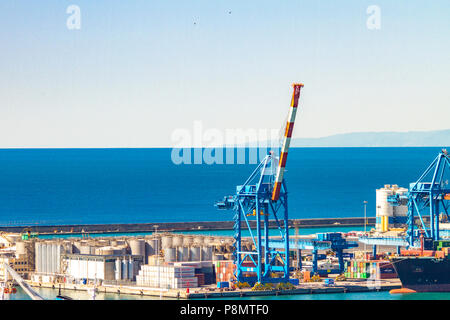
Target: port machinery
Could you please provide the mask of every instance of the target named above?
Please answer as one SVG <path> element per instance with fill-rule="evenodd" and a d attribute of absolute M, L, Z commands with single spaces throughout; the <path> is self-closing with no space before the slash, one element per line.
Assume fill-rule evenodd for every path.
<path fill-rule="evenodd" d="M 450 170 L 450 157 L 447 150 L 443 149 L 423 173 L 416 182 L 410 184 L 409 190 L 406 194 L 389 196 L 387 201 L 393 206 L 398 206 L 407 204 L 408 208 L 407 222 L 406 223 L 407 229 L 406 236 L 393 238 L 381 237 L 374 238 L 368 237 L 363 237 L 359 240 L 364 243 L 374 245 L 374 252 L 376 252 L 376 245 L 390 245 L 412 247 L 418 247 L 420 244 L 420 236 L 422 232 L 424 237 L 432 239 L 433 241 L 440 240 L 443 233 L 439 226 L 439 220 L 440 214 L 444 214 L 449 221 L 450 193 L 450 189 L 448 177 Z M 429 215 L 429 222 L 427 225 L 424 221 L 425 215 Z M 418 227 L 416 227 L 416 215 L 420 222 Z"/>
<path fill-rule="evenodd" d="M 219 209 L 234 209 L 234 250 L 233 255 L 236 267 L 235 275 L 238 282 L 261 283 L 288 282 L 291 269 L 289 253 L 290 249 L 297 249 L 297 258 L 302 249 L 313 250 L 313 272 L 317 272 L 317 250 L 335 249 L 339 260 L 341 273 L 344 269 L 342 254 L 343 249 L 356 246 L 356 243 L 352 244 L 339 237 L 332 237 L 328 239 L 326 235 L 320 239 L 289 239 L 288 200 L 288 193 L 284 175 L 288 153 L 300 96 L 300 91 L 304 84 L 293 84 L 293 92 L 279 160 L 273 151 L 269 152 L 243 184 L 236 187 L 236 195 L 228 196 L 221 201 L 216 202 L 215 206 Z M 242 244 L 242 226 L 248 230 L 253 246 L 244 248 Z M 277 239 L 269 237 L 269 224 L 271 220 L 276 226 Z M 281 277 L 275 278 L 271 276 L 273 272 L 282 273 Z M 301 253 L 298 261 L 301 265 Z"/>
<path fill-rule="evenodd" d="M 12 279 L 18 284 L 19 284 L 27 295 L 33 300 L 44 300 L 46 299 L 42 296 L 26 283 L 22 277 L 10 266 L 6 263 L 3 264 L 3 265 L 5 272 L 5 283 L 0 286 L 5 288 L 7 287 L 6 282 L 8 282 L 8 274 L 11 275 Z"/>

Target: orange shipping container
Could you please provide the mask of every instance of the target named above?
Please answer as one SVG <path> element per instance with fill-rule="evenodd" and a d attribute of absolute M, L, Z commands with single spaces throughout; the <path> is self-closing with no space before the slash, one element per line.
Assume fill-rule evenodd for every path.
<path fill-rule="evenodd" d="M 303 274 L 303 280 L 306 281 L 310 280 L 310 271 L 305 271 Z"/>

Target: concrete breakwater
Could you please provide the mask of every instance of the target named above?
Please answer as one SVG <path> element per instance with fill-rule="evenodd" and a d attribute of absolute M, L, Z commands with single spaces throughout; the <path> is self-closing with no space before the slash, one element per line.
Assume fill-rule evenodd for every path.
<path fill-rule="evenodd" d="M 22 232 L 25 228 L 29 228 L 33 232 L 37 232 L 41 234 L 49 234 L 58 233 L 62 234 L 79 233 L 122 233 L 145 232 L 151 232 L 156 230 L 161 231 L 191 231 L 196 230 L 200 231 L 221 230 L 228 230 L 233 229 L 234 221 L 201 221 L 199 222 L 171 222 L 149 223 L 121 224 L 97 224 L 75 225 L 44 225 L 4 226 L 0 226 L 0 231 L 11 232 Z M 294 228 L 296 227 L 301 228 L 326 227 L 340 226 L 344 227 L 357 226 L 363 226 L 365 218 L 354 217 L 350 218 L 327 218 L 305 219 L 289 219 L 289 227 Z M 375 217 L 368 217 L 365 222 L 369 226 L 375 225 Z M 276 228 L 276 221 L 270 221 L 270 228 Z M 256 227 L 256 221 L 250 221 L 252 227 Z M 283 220 L 279 223 L 283 226 Z M 241 224 L 245 227 L 245 221 Z"/>
<path fill-rule="evenodd" d="M 13 226 L 0 226 L 0 231 L 18 233 L 29 228 L 32 232 L 36 232 L 40 234 L 52 234 L 57 233 L 61 234 L 82 233 L 125 233 L 152 232 L 156 230 L 159 232 L 192 231 L 233 230 L 234 221 L 201 221 L 199 222 L 171 222 L 149 223 L 113 224 L 97 224 L 75 225 L 35 225 Z M 365 218 L 361 217 L 352 217 L 350 218 L 325 218 L 303 219 L 289 219 L 289 228 L 296 228 L 347 227 L 363 226 L 366 219 L 366 226 L 375 226 L 376 218 L 372 217 Z M 273 219 L 269 223 L 270 228 L 276 228 L 277 224 Z M 252 228 L 256 228 L 256 221 L 249 221 Z M 423 218 L 425 223 L 429 222 L 429 217 L 425 216 Z M 420 222 L 418 217 L 416 217 L 416 225 Z M 280 226 L 285 225 L 281 219 Z M 242 222 L 242 226 L 245 227 L 245 222 Z"/>

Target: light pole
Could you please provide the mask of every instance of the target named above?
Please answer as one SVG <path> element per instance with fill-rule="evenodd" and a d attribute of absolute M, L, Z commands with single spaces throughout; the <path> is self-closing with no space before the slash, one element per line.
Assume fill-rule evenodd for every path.
<path fill-rule="evenodd" d="M 364 206 L 364 236 L 367 236 L 366 227 L 367 217 L 366 219 L 367 213 L 367 205 L 368 201 L 364 200 L 363 202 Z M 364 245 L 364 255 L 366 255 L 366 242 Z"/>
<path fill-rule="evenodd" d="M 366 216 L 367 214 L 367 205 L 368 201 L 364 201 L 363 204 L 364 202 L 364 232 L 366 236 L 366 226 L 367 222 L 366 224 L 367 220 Z"/>

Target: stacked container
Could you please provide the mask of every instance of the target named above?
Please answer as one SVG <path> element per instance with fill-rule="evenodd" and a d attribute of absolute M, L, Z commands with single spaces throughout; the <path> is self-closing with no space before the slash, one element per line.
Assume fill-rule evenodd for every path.
<path fill-rule="evenodd" d="M 193 288 L 198 287 L 198 280 L 195 276 L 194 269 L 193 267 L 162 266 L 142 265 L 138 275 L 136 277 L 136 284 L 139 286 L 147 286 L 151 287 L 175 289 L 180 288 Z"/>
<path fill-rule="evenodd" d="M 227 261 L 216 261 L 214 265 L 215 267 L 216 278 L 216 282 L 227 282 L 231 281 L 235 279 L 234 273 L 236 268 L 234 263 L 231 259 Z"/>
<path fill-rule="evenodd" d="M 376 261 L 362 261 L 353 260 L 345 262 L 345 272 L 344 274 L 346 278 L 363 279 L 377 279 L 375 280 L 386 279 L 397 278 L 397 275 L 393 266 L 391 262 L 387 261 L 380 260 Z"/>

